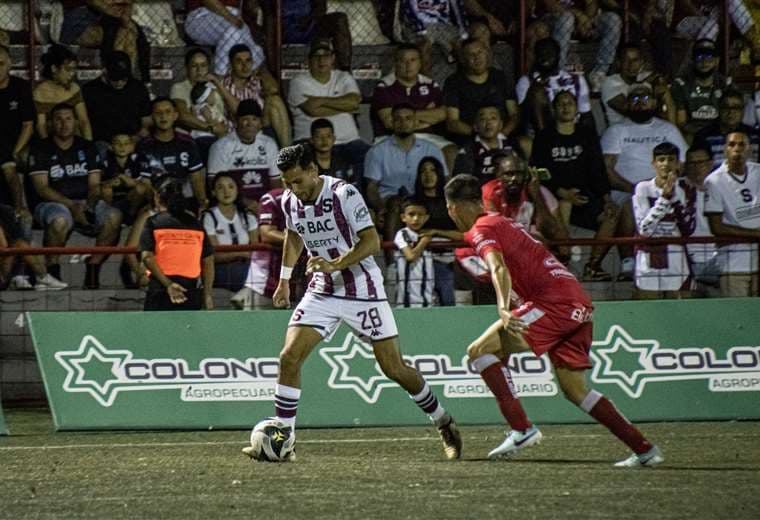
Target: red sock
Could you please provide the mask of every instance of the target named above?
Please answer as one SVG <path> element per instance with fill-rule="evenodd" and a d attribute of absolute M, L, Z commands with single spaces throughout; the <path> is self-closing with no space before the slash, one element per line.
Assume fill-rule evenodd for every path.
<path fill-rule="evenodd" d="M 480 375 L 496 398 L 499 407 L 502 414 L 513 430 L 526 431 L 532 424 L 529 420 L 515 392 L 510 373 L 508 368 L 500 362 L 496 362 L 481 371 Z"/>
<path fill-rule="evenodd" d="M 637 454 L 645 453 L 653 447 L 651 443 L 642 435 L 640 431 L 621 414 L 612 402 L 605 397 L 600 394 L 598 400 L 588 413 L 600 423 L 606 427 L 617 437 Z"/>

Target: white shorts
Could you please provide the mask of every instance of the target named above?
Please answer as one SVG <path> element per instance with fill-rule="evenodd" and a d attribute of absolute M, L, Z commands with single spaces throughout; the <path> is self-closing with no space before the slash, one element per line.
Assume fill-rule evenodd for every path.
<path fill-rule="evenodd" d="M 313 328 L 319 332 L 325 341 L 330 341 L 342 321 L 358 333 L 373 342 L 398 336 L 397 326 L 390 306 L 387 301 L 368 301 L 345 299 L 307 292 L 292 314 L 288 327 L 305 326 Z"/>

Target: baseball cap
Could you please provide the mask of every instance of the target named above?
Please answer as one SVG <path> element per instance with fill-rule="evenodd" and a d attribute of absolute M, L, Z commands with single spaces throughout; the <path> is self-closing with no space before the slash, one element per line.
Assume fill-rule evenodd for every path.
<path fill-rule="evenodd" d="M 108 54 L 105 60 L 105 68 L 109 81 L 122 81 L 131 78 L 131 62 L 129 56 L 125 53 L 121 51 L 115 51 L 109 54 Z"/>
<path fill-rule="evenodd" d="M 706 39 L 700 39 L 696 41 L 693 50 L 693 54 L 706 54 L 717 55 L 717 45 L 713 40 L 704 38 Z"/>
<path fill-rule="evenodd" d="M 315 38 L 311 43 L 309 52 L 309 56 L 315 55 L 319 52 L 322 52 L 324 54 L 330 54 L 334 53 L 334 48 L 332 42 L 330 38 Z"/>
<path fill-rule="evenodd" d="M 252 115 L 261 118 L 263 115 L 261 108 L 255 100 L 251 99 L 245 99 L 239 103 L 236 113 L 236 118 L 239 118 Z"/>

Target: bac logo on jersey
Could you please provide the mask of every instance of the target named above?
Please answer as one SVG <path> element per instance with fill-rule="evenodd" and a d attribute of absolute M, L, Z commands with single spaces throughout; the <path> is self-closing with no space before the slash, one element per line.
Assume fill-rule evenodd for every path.
<path fill-rule="evenodd" d="M 321 233 L 335 230 L 332 224 L 332 221 L 328 220 L 322 221 L 319 220 L 315 221 L 306 221 L 308 233 Z"/>

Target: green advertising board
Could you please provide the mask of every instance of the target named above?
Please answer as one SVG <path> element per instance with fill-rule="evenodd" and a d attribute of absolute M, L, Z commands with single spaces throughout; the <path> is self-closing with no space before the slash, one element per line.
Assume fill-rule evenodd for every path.
<path fill-rule="evenodd" d="M 285 311 L 211 312 L 30 313 L 29 322 L 55 424 L 58 430 L 168 428 L 247 428 L 273 412 L 273 398 L 280 350 L 290 313 Z M 634 421 L 760 418 L 760 299 L 722 300 L 598 303 L 594 317 L 593 369 L 588 372 L 591 385 L 611 398 Z M 298 417 L 300 426 L 401 425 L 427 423 L 406 393 L 380 373 L 369 346 L 343 325 L 331 340 L 320 345 L 305 363 Z M 495 401 L 464 355 L 466 346 L 497 318 L 494 307 L 493 306 L 395 310 L 405 360 L 420 370 L 445 405 L 462 424 L 503 423 Z M 510 367 L 527 411 L 535 422 L 584 422 L 590 419 L 563 398 L 547 358 L 524 354 L 511 356 Z"/>

